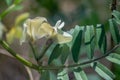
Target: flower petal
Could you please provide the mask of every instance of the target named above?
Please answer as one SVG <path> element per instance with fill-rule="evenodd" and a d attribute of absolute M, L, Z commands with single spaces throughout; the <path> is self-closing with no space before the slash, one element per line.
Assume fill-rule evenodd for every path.
<path fill-rule="evenodd" d="M 24 41 L 25 43 L 27 32 L 27 28 L 25 23 L 24 26 L 24 27 L 22 35 L 22 39 L 20 41 L 21 46 Z"/>
<path fill-rule="evenodd" d="M 62 20 L 58 20 L 55 25 L 55 27 L 58 27 L 60 25 L 61 21 Z"/>
<path fill-rule="evenodd" d="M 58 29 L 62 29 L 64 27 L 65 23 L 66 22 L 62 22 L 58 27 Z"/>
<path fill-rule="evenodd" d="M 56 25 L 54 26 L 56 27 L 52 27 L 47 21 L 46 18 L 42 17 L 37 17 L 37 18 L 25 20 L 27 21 L 24 23 L 23 38 L 21 42 L 24 42 L 25 40 L 27 35 L 29 35 L 30 38 L 32 38 L 32 40 L 36 40 L 42 38 L 42 37 L 51 38 L 55 41 L 60 44 L 70 42 L 72 40 L 72 36 L 66 32 L 65 32 L 61 30 L 65 24 L 63 21 L 61 24 L 61 20 L 57 21 Z"/>
<path fill-rule="evenodd" d="M 61 24 L 61 20 L 58 20 L 56 24 L 55 25 L 56 28 L 61 29 L 64 27 L 65 23 L 63 21 Z"/>
<path fill-rule="evenodd" d="M 62 34 L 57 33 L 53 39 L 55 41 L 60 44 L 66 43 L 71 41 L 72 40 L 72 36 L 66 32 L 62 32 L 64 33 Z"/>

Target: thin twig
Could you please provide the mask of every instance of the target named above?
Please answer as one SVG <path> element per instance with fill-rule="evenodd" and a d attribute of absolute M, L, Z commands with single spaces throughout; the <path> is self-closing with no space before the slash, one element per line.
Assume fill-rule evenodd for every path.
<path fill-rule="evenodd" d="M 33 45 L 30 41 L 29 44 L 32 50 L 33 55 L 36 61 L 37 61 L 37 55 L 35 54 L 37 54 Z"/>
<path fill-rule="evenodd" d="M 42 50 L 40 54 L 42 54 L 38 57 L 38 61 L 40 61 L 43 57 L 45 54 L 47 50 L 53 42 L 53 40 L 52 39 L 48 39 L 46 42 L 46 43 Z"/>
<path fill-rule="evenodd" d="M 78 67 L 84 65 L 89 64 L 93 62 L 98 61 L 106 57 L 110 54 L 120 46 L 120 44 L 117 45 L 112 49 L 107 52 L 106 53 L 106 54 L 100 57 L 96 58 L 92 60 L 86 61 L 78 64 L 74 64 L 66 66 L 65 65 L 63 66 L 42 66 L 42 69 L 45 70 L 54 70 L 58 69 L 69 68 Z"/>
<path fill-rule="evenodd" d="M 4 48 L 13 56 L 19 61 L 25 65 L 36 70 L 39 70 L 40 68 L 40 66 L 36 66 L 38 65 L 32 63 L 29 61 L 25 59 L 21 56 L 12 50 L 6 42 L 2 40 L 0 40 L 0 43 L 3 48 Z"/>
<path fill-rule="evenodd" d="M 0 20 L 4 18 L 7 14 L 15 10 L 13 9 L 23 1 L 19 1 L 18 3 L 14 3 L 10 6 L 3 12 L 0 14 Z"/>
<path fill-rule="evenodd" d="M 112 0 L 111 11 L 114 12 L 112 11 L 116 10 L 117 2 L 117 0 Z M 112 18 L 114 18 L 114 16 L 112 14 Z"/>
<path fill-rule="evenodd" d="M 106 54 L 100 57 L 96 58 L 92 60 L 86 61 L 78 64 L 74 64 L 66 66 L 65 65 L 61 66 L 39 66 L 28 61 L 12 50 L 6 42 L 2 40 L 0 40 L 0 43 L 2 47 L 3 47 L 12 55 L 18 60 L 25 65 L 40 72 L 42 70 L 56 70 L 66 68 L 71 68 L 81 66 L 92 63 L 93 62 L 98 61 L 106 57 L 110 54 L 120 46 L 120 44 L 117 45 L 107 52 L 106 53 Z"/>

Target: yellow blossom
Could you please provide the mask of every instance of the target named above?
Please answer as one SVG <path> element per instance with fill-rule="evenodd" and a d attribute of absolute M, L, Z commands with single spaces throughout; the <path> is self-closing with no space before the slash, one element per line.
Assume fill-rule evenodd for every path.
<path fill-rule="evenodd" d="M 36 40 L 44 37 L 54 39 L 52 40 L 60 44 L 70 42 L 72 40 L 72 36 L 68 33 L 61 30 L 63 28 L 64 24 L 64 22 L 61 23 L 61 20 L 57 21 L 56 25 L 53 27 L 48 23 L 46 18 L 42 17 L 37 17 L 33 19 L 27 19 L 24 24 L 23 26 L 24 26 L 23 34 L 23 38 L 22 42 L 24 42 L 26 38 L 26 34 L 27 35 L 34 41 Z"/>

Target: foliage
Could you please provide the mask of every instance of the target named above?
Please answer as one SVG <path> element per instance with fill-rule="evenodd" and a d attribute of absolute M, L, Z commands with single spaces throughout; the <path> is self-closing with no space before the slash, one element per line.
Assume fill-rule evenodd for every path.
<path fill-rule="evenodd" d="M 71 42 L 67 42 L 63 44 L 56 43 L 53 41 L 51 41 L 51 38 L 47 38 L 45 46 L 42 47 L 40 54 L 36 53 L 35 53 L 34 49 L 35 50 L 33 42 L 30 42 L 30 45 L 32 49 L 33 53 L 37 54 L 38 58 L 36 58 L 36 55 L 34 55 L 36 59 L 35 59 L 38 64 L 35 64 L 29 61 L 28 61 L 14 52 L 6 42 L 1 39 L 0 38 L 0 43 L 2 47 L 3 47 L 12 55 L 22 63 L 27 66 L 36 70 L 41 73 L 41 78 L 39 79 L 46 80 L 57 80 L 55 79 L 62 80 L 69 80 L 69 73 L 73 73 L 75 79 L 78 80 L 88 80 L 86 73 L 84 72 L 84 68 L 86 68 L 86 66 L 90 66 L 104 79 L 109 80 L 113 80 L 115 77 L 115 75 L 104 65 L 98 60 L 105 58 L 111 62 L 115 63 L 119 65 L 120 65 L 120 55 L 115 52 L 114 52 L 120 45 L 120 32 L 119 28 L 120 22 L 120 12 L 115 10 L 112 13 L 113 18 L 111 18 L 106 22 L 110 23 L 106 26 L 105 24 L 97 24 L 82 26 L 77 25 L 73 28 L 70 30 L 66 32 L 70 34 L 71 34 L 73 38 Z M 22 30 L 19 26 L 29 15 L 30 14 L 23 14 L 23 15 L 16 19 L 15 28 L 14 26 L 7 35 L 7 38 L 8 42 L 12 42 L 13 37 L 20 38 Z M 109 32 L 113 41 L 113 43 L 114 47 L 110 50 L 107 50 L 107 32 Z M 3 17 L 14 9 L 8 8 L 6 11 L 1 14 L 0 15 L 0 19 L 4 18 Z M 82 62 L 81 55 L 83 54 L 82 49 L 84 49 L 84 52 L 87 56 L 88 61 Z M 42 58 L 44 57 L 47 56 L 48 58 L 48 64 L 46 65 L 42 65 Z M 101 53 L 101 56 L 97 57 L 97 59 L 94 55 L 95 51 L 97 51 L 98 49 Z M 15 5 L 15 6 L 20 4 L 21 1 L 22 0 L 17 0 L 12 4 Z M 11 3 L 10 1 L 6 0 L 7 4 L 10 5 Z M 49 8 L 49 7 L 45 5 L 47 4 L 41 3 L 42 4 Z M 71 55 L 73 60 L 72 62 L 71 60 Z M 44 26 L 44 28 L 49 28 L 45 26 Z M 108 30 L 105 28 L 108 27 Z M 16 34 L 14 37 L 13 34 Z M 52 29 L 53 31 L 56 29 Z M 67 60 L 68 62 L 66 65 Z M 43 24 L 42 22 L 41 26 Z M 70 60 L 71 63 L 69 63 Z"/>
<path fill-rule="evenodd" d="M 24 13 L 20 15 L 16 18 L 15 23 L 13 27 L 11 29 L 7 34 L 6 37 L 8 43 L 11 43 L 15 40 L 13 39 L 21 39 L 22 35 L 22 27 L 21 27 L 23 22 L 26 20 L 27 17 L 28 19 L 29 13 Z"/>
<path fill-rule="evenodd" d="M 22 7 L 20 4 L 22 2 L 22 0 L 14 0 L 13 4 L 11 4 L 12 3 L 12 0 L 6 0 L 6 2 L 8 5 L 10 5 L 5 11 L 0 14 L 0 20 L 5 17 L 6 15 L 13 11 L 19 10 L 22 9 Z M 10 4 L 11 4 L 11 5 Z"/>

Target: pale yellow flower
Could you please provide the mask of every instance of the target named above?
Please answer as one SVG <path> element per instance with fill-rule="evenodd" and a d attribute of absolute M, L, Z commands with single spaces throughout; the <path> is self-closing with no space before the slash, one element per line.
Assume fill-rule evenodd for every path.
<path fill-rule="evenodd" d="M 42 17 L 37 17 L 33 19 L 27 19 L 24 24 L 23 37 L 22 42 L 24 42 L 26 38 L 26 34 L 27 35 L 34 41 L 36 40 L 44 37 L 54 39 L 52 40 L 60 44 L 70 42 L 72 40 L 72 36 L 66 32 L 62 31 L 61 29 L 63 28 L 64 24 L 64 22 L 61 23 L 60 19 L 53 28 L 49 23 L 48 23 L 46 18 Z"/>

